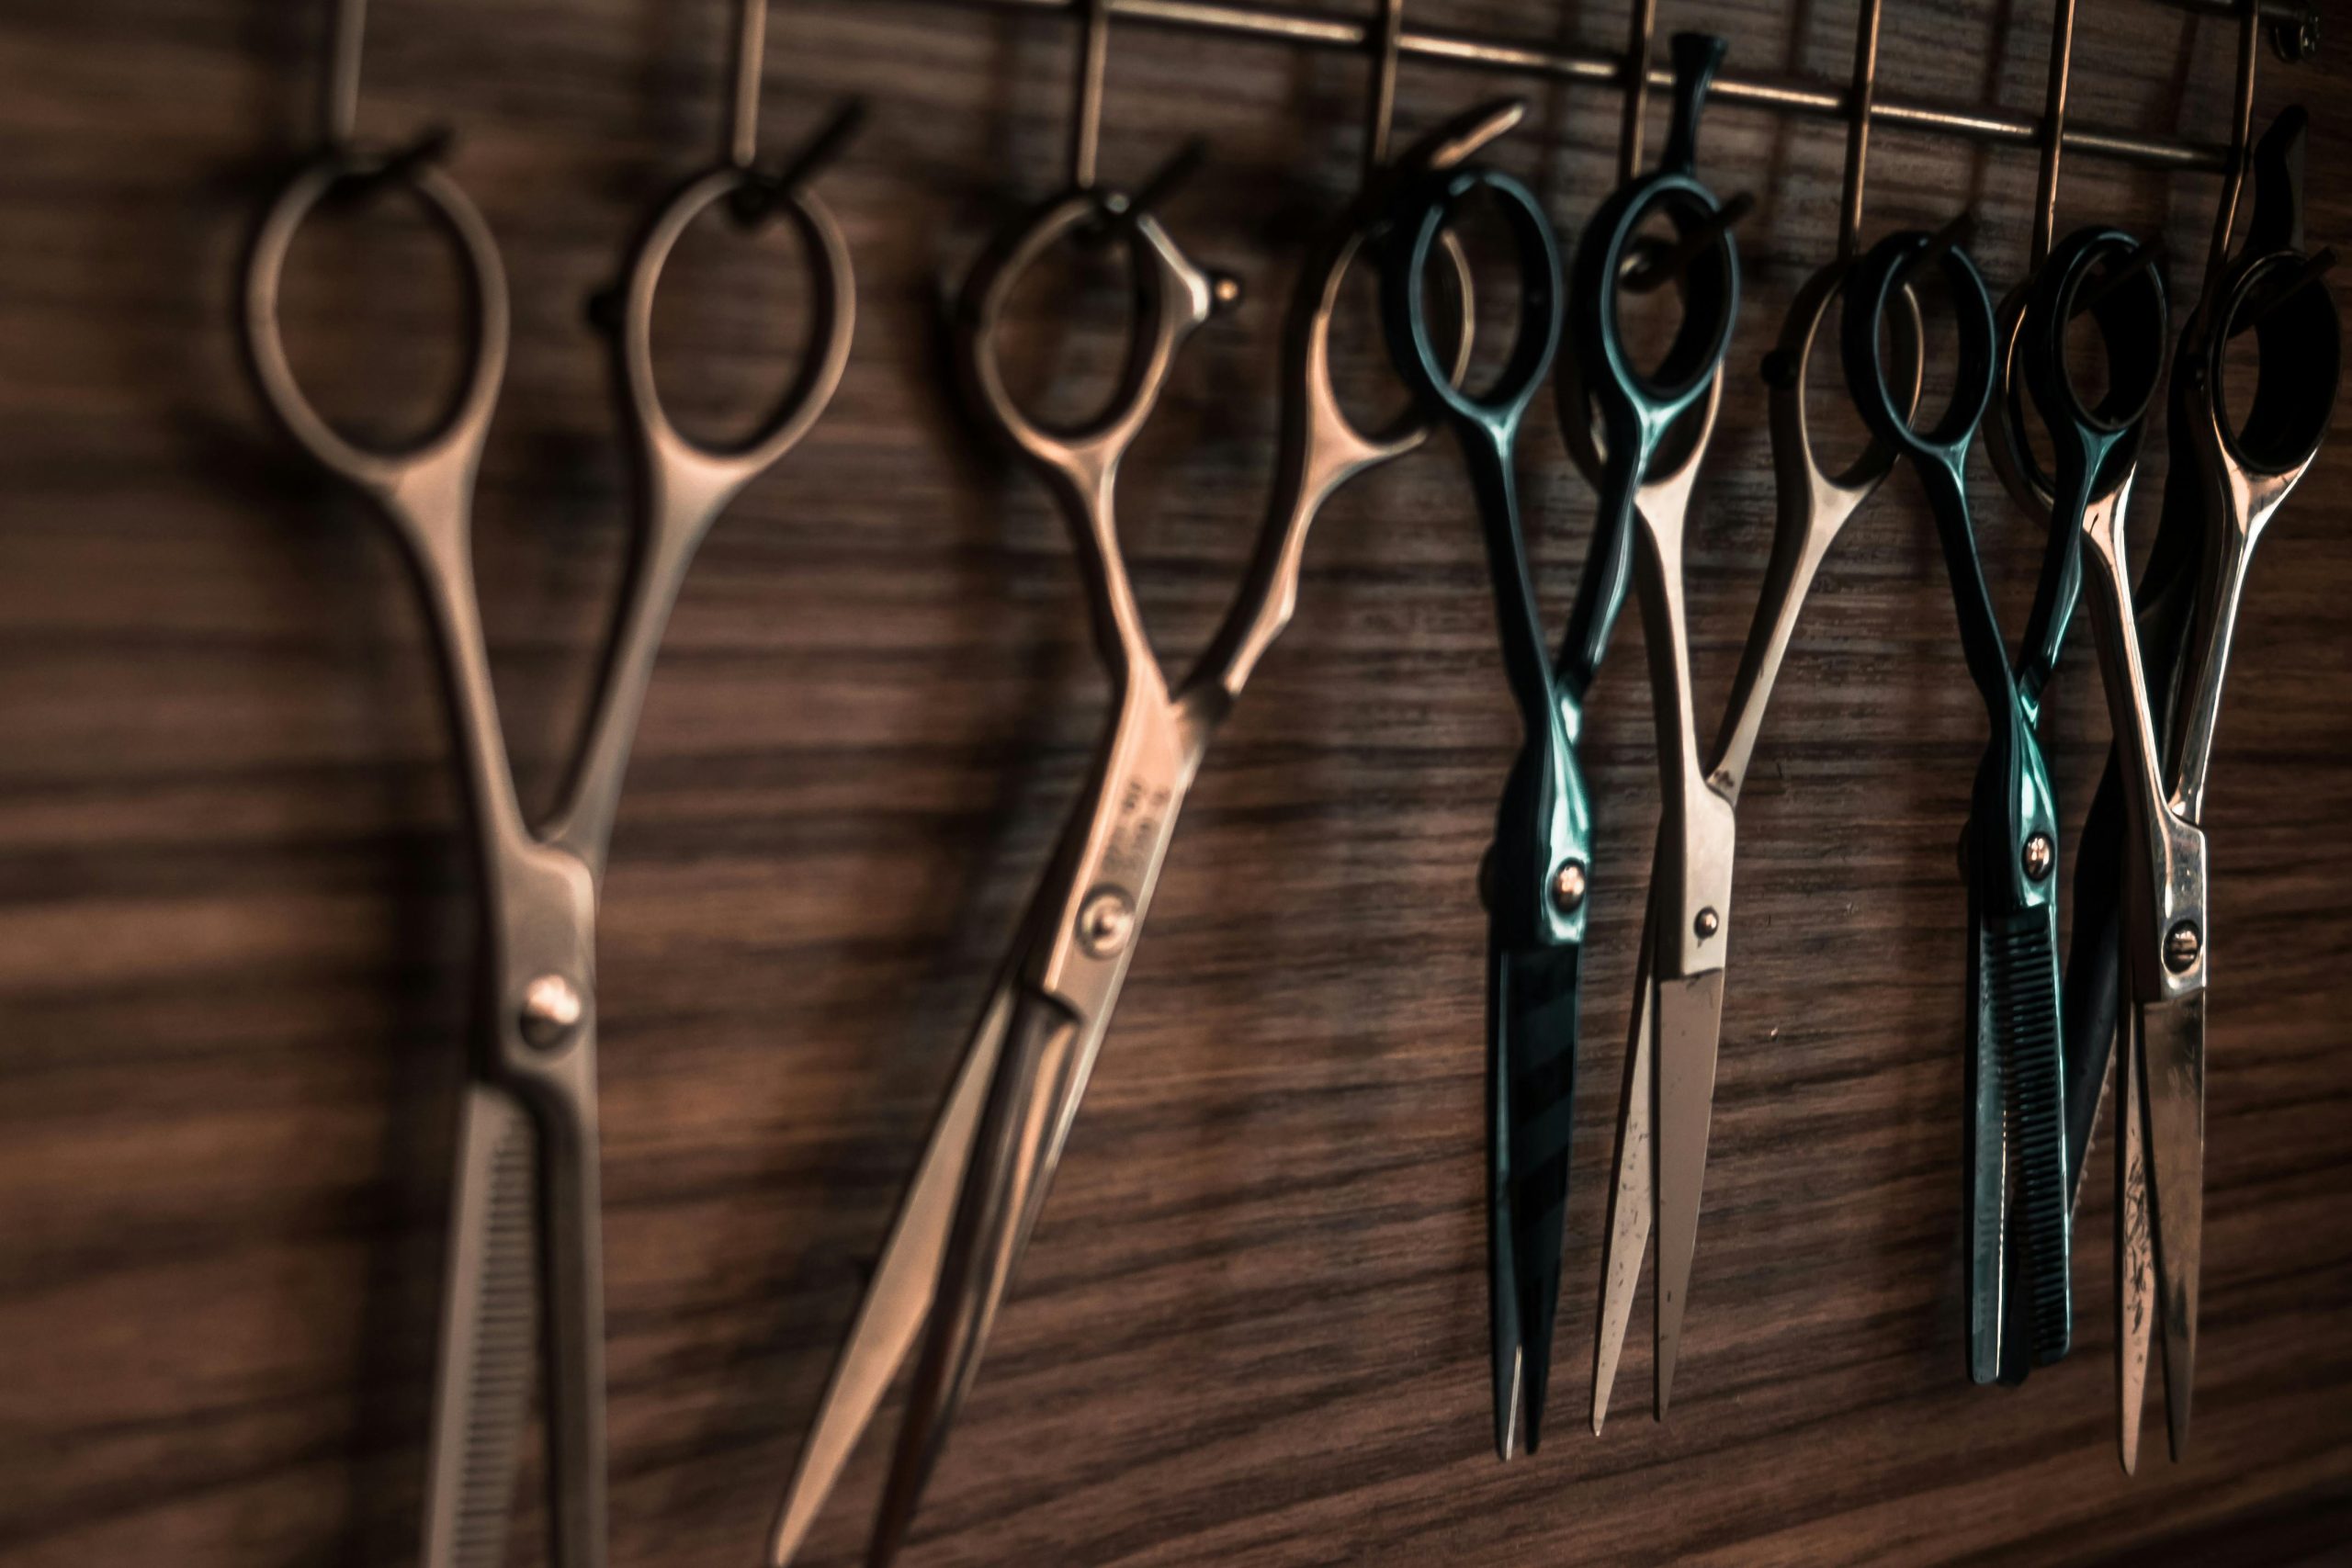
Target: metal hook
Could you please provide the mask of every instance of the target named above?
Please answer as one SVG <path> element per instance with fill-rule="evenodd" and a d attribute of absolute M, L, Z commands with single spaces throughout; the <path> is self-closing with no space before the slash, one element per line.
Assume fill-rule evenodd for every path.
<path fill-rule="evenodd" d="M 1849 128 L 1842 183 L 1838 255 L 1840 260 L 1850 260 L 1858 254 L 1871 124 L 1874 105 L 1877 61 L 1883 0 L 1861 0 L 1858 20 L 1852 83 L 1849 99 Z"/>
<path fill-rule="evenodd" d="M 2226 264 L 2229 243 L 2241 202 L 2249 157 L 2261 21 L 2259 0 L 2239 0 L 2235 8 L 2240 19 L 2238 73 L 2230 145 L 2230 159 L 2209 248 L 2206 268 L 2196 313 L 2200 318 Z"/>
<path fill-rule="evenodd" d="M 1625 67 L 1626 96 L 1621 124 L 1618 173 L 1620 185 L 1630 184 L 1640 173 L 1643 147 L 1649 60 L 1657 14 L 1657 0 L 1634 0 Z"/>
<path fill-rule="evenodd" d="M 1106 74 L 1110 24 L 1109 0 L 1082 0 L 1084 14 L 1075 93 L 1069 163 L 1069 184 L 1078 190 L 1091 190 L 1096 183 L 1102 102 Z"/>
<path fill-rule="evenodd" d="M 366 0 L 335 0 L 330 27 L 329 68 L 325 75 L 321 106 L 321 131 L 322 142 L 331 147 L 345 147 L 355 136 L 366 28 Z"/>
<path fill-rule="evenodd" d="M 2029 270 L 2038 270 L 2048 255 L 2053 240 L 2059 174 L 2062 155 L 2076 5 L 2076 0 L 2056 0 L 2053 11 L 2051 54 L 2042 125 L 2042 144 Z"/>
<path fill-rule="evenodd" d="M 1403 0 L 1379 0 L 1380 8 L 1376 27 L 1366 32 L 1374 61 L 1364 135 L 1363 175 L 1365 185 L 1387 164 L 1392 133 L 1396 85 L 1401 58 Z"/>
<path fill-rule="evenodd" d="M 728 140 L 721 155 L 739 169 L 751 170 L 756 164 L 768 0 L 740 0 Z"/>

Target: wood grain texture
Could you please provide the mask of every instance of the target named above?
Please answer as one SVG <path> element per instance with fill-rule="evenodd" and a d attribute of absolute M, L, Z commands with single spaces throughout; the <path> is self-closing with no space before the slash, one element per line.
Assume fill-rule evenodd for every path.
<path fill-rule="evenodd" d="M 2210 823 L 2218 886 L 2202 1367 L 2196 1449 L 2132 1482 L 2113 1461 L 2109 1202 L 2096 1177 L 2078 1248 L 2077 1348 L 2016 1393 L 1962 1380 L 1958 1204 L 1962 900 L 1951 867 L 1981 717 L 1923 507 L 1898 480 L 1829 560 L 1785 671 L 1743 812 L 1738 921 L 1706 1202 L 1674 1416 L 1654 1427 L 1634 1409 L 1649 1371 L 1643 1305 L 1618 1415 L 1595 1441 L 1568 1420 L 1582 1395 L 1604 1175 L 1657 792 L 1636 612 L 1594 694 L 1589 754 L 1601 807 L 1580 1110 L 1553 1440 L 1532 1461 L 1492 1461 L 1487 1412 L 1476 863 L 1514 739 L 1483 565 L 1449 454 L 1404 461 L 1329 507 L 1312 543 L 1298 620 L 1218 739 L 1187 813 L 1109 1046 L 909 1565 L 2340 1562 L 2352 1556 L 2352 411 L 2261 551 L 2234 663 Z M 0 23 L 0 1556 L 12 1568 L 168 1562 L 181 1568 L 413 1561 L 454 1089 L 474 930 L 443 728 L 417 613 L 382 533 L 274 436 L 243 382 L 228 322 L 239 245 L 277 164 L 303 133 L 317 8 L 279 0 L 30 0 Z M 848 91 L 874 104 L 868 133 L 825 179 L 857 257 L 863 313 L 833 409 L 779 473 L 751 491 L 707 544 L 674 618 L 623 806 L 600 941 L 609 1280 L 614 1562 L 742 1565 L 752 1559 L 989 969 L 1082 769 L 1103 705 L 1060 525 L 1033 481 L 967 437 L 938 376 L 938 299 L 990 226 L 1056 177 L 1068 36 L 1050 19 L 987 17 L 913 0 L 809 0 L 778 6 L 768 119 L 780 146 Z M 387 137 L 445 121 L 516 293 L 513 368 L 483 479 L 479 559 L 508 726 L 527 799 L 542 802 L 584 694 L 628 492 L 581 298 L 605 277 L 639 212 L 716 143 L 726 8 L 718 0 L 383 0 L 375 8 L 363 126 Z M 1125 480 L 1133 565 L 1168 647 L 1197 647 L 1231 584 L 1265 503 L 1277 305 L 1309 226 L 1352 179 L 1357 62 L 1122 28 L 1113 56 L 1104 165 L 1136 178 L 1185 135 L 1211 144 L 1168 220 L 1199 256 L 1242 272 L 1256 303 L 1202 334 Z M 1841 141 L 1835 127 L 1725 109 L 1709 127 L 1705 164 L 1722 189 L 1750 188 L 1748 301 L 1690 550 L 1703 704 L 1720 704 L 1771 529 L 1760 385 L 1751 375 L 1792 290 L 1826 258 Z M 306 365 L 342 402 L 446 374 L 440 275 L 379 229 L 322 251 L 300 300 Z M 2210 137 L 2227 110 L 2229 30 L 2138 0 L 2093 0 L 2081 20 L 2075 111 L 2087 120 Z M 664 373 L 707 418 L 755 408 L 793 288 L 785 254 L 704 235 L 662 317 Z M 1904 89 L 2030 107 L 2047 15 L 2007 0 L 1892 1 L 1883 80 Z M 2020 270 L 2033 162 L 1887 131 L 1875 140 L 1872 234 L 1975 203 L 1997 288 Z M 1503 152 L 1572 226 L 1605 193 L 1613 98 L 1536 85 L 1532 129 Z M 1732 37 L 1736 61 L 1837 78 L 1849 44 L 1847 6 L 1693 0 L 1663 15 Z M 2216 184 L 2072 161 L 2061 223 L 2113 220 L 2200 258 Z M 2352 67 L 2266 65 L 2265 104 L 2312 107 L 2315 242 L 2352 240 Z M 1527 485 L 1551 613 L 1565 615 L 1592 502 L 1547 426 L 1531 443 Z M 2054 692 L 2053 755 L 2070 831 L 2086 803 L 2107 734 L 2091 651 L 2078 630 Z M 1416 21 L 1613 41 L 1615 8 L 1414 0 Z M 2005 613 L 2021 621 L 2039 546 L 1986 470 L 1975 487 Z M 888 1446 L 861 1450 L 808 1560 L 857 1562 Z M 1411 67 L 1400 102 L 1407 132 L 1495 88 Z M 517 1521 L 516 1561 L 537 1560 L 535 1518 Z"/>

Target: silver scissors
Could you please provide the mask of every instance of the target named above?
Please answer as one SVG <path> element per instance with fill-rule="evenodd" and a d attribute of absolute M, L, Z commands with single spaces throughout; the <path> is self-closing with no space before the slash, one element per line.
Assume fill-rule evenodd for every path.
<path fill-rule="evenodd" d="M 2177 1461 L 2188 1440 L 2197 1337 L 2203 1187 L 2206 987 L 2211 963 L 2207 848 L 2201 827 L 2223 680 L 2252 552 L 2267 525 L 2308 470 L 2331 421 L 2341 372 L 2341 326 L 2332 297 L 2315 283 L 2334 256 L 2305 254 L 2301 207 L 2305 112 L 2286 109 L 2254 150 L 2255 200 L 2244 250 L 2215 276 L 2184 333 L 2175 369 L 2175 461 L 2188 476 L 2169 488 L 2151 561 L 2160 599 L 2165 573 L 2186 573 L 2188 617 L 2174 648 L 2160 649 L 2132 592 L 2122 508 L 2087 511 L 2082 524 L 2100 660 L 2120 758 L 2124 823 L 2120 885 L 2121 975 L 2131 1005 L 2117 1007 L 2118 1279 L 2120 1450 L 2126 1470 L 2134 1468 L 2153 1331 L 2162 1318 L 2168 1438 Z M 2226 359 L 2233 337 L 2256 333 L 2259 369 L 2242 422 L 2229 406 Z M 2063 378 L 2046 377 L 2034 389 L 2044 400 L 2074 396 Z M 2226 246 L 2228 202 L 2215 249 Z M 2160 729 L 2166 697 L 2176 711 Z"/>
<path fill-rule="evenodd" d="M 730 499 L 807 434 L 838 386 L 849 351 L 854 310 L 851 261 L 834 219 L 804 183 L 816 159 L 775 175 L 754 163 L 765 0 L 742 0 L 738 30 L 739 68 L 725 156 L 678 188 L 656 211 L 628 258 L 611 343 L 640 472 L 637 548 L 592 707 L 556 811 L 534 829 L 519 804 L 498 714 L 472 575 L 469 516 L 474 483 L 504 370 L 510 320 L 503 269 L 485 220 L 426 144 L 392 153 L 354 142 L 365 0 L 337 0 L 322 139 L 266 209 L 245 264 L 242 326 L 252 373 L 271 412 L 311 458 L 377 504 L 403 547 L 431 626 L 463 771 L 484 907 L 481 1010 L 463 1097 L 431 1426 L 422 1553 L 425 1568 L 489 1568 L 502 1562 L 537 1348 L 547 1390 L 550 1559 L 564 1568 L 599 1568 L 606 1555 L 604 1350 L 595 1055 L 594 920 L 620 785 L 663 626 L 697 544 Z M 401 451 L 362 446 L 336 431 L 301 391 L 286 353 L 277 312 L 281 278 L 294 234 L 322 202 L 390 185 L 405 187 L 455 243 L 468 269 L 473 306 L 469 379 L 439 430 Z M 737 447 L 711 448 L 684 436 L 665 415 L 655 386 L 650 335 L 653 297 L 672 247 L 693 219 L 720 201 L 788 216 L 812 258 L 811 353 L 763 429 Z M 810 149 L 828 153 L 848 131 L 844 115 Z"/>
<path fill-rule="evenodd" d="M 1858 23 L 1838 255 L 1804 283 L 1792 303 L 1776 348 L 1765 360 L 1777 493 L 1777 525 L 1762 592 L 1702 787 L 1724 806 L 1678 814 L 1670 801 L 1654 859 L 1618 1126 L 1615 1171 L 1605 1234 L 1591 1413 L 1596 1434 L 1604 1424 L 1657 1204 L 1652 1118 L 1671 1102 L 1683 1115 L 1687 1157 L 1702 1161 L 1720 1019 L 1682 1037 L 1695 1071 L 1663 1079 L 1657 969 L 1661 896 L 1677 900 L 1684 867 L 1699 863 L 1713 886 L 1702 907 L 1716 914 L 1717 959 L 1727 955 L 1737 801 L 1772 691 L 1814 577 L 1844 526 L 1892 471 L 1895 453 L 1875 440 L 1842 472 L 1831 473 L 1816 455 L 1806 409 L 1806 385 L 1818 335 L 1856 263 L 1883 0 L 1863 0 Z M 1660 1288 L 1654 1409 L 1663 1418 L 1668 1401 L 1682 1296 Z M 1909 367 L 1910 398 L 1917 396 L 1920 324 L 1915 300 L 1889 319 L 1899 362 Z M 1680 1277 L 1686 1283 L 1702 1166 L 1687 1175 Z M 1687 673 L 1677 683 L 1681 735 L 1696 739 Z M 1679 933 L 1690 896 L 1681 893 L 1670 918 Z M 1674 645 L 1667 652 L 1687 663 L 1687 649 Z M 1693 458 L 1675 477 L 1687 487 Z M 1645 488 L 1641 513 L 1652 516 Z"/>
<path fill-rule="evenodd" d="M 1611 1304 L 1628 1309 L 1642 1247 L 1619 1227 L 1647 1233 L 1654 1207 L 1659 1234 L 1657 1409 L 1666 1410 L 1695 1236 L 1719 1024 L 1733 825 L 1731 800 L 1702 768 L 1696 749 L 1680 550 L 1692 487 L 1711 442 L 1739 295 L 1739 263 L 1729 228 L 1736 213 L 1696 176 L 1697 139 L 1708 89 L 1727 49 L 1720 37 L 1685 32 L 1673 39 L 1675 96 L 1671 130 L 1657 170 L 1627 182 L 1597 210 L 1578 247 L 1568 290 L 1570 349 L 1558 407 L 1568 449 L 1601 495 L 1594 538 L 1567 643 L 1595 663 L 1629 573 L 1642 597 L 1666 813 L 1652 874 L 1625 1100 L 1654 1100 L 1636 1126 L 1623 1125 L 1604 1269 L 1604 1323 L 1596 1349 L 1595 1426 L 1598 1430 L 1624 1326 L 1605 1320 Z M 1644 223 L 1663 216 L 1689 254 L 1681 273 L 1683 321 L 1656 370 L 1640 367 L 1620 335 L 1617 292 L 1634 262 Z M 1648 0 L 1636 7 L 1636 58 L 1646 58 Z M 1631 130 L 1625 165 L 1638 159 L 1638 130 Z M 1621 1268 L 1625 1285 L 1612 1297 L 1609 1280 Z M 1627 1164 L 1643 1167 L 1628 1190 Z M 1608 606 L 1589 619 L 1587 604 Z"/>
<path fill-rule="evenodd" d="M 1286 331 L 1282 453 L 1273 497 L 1252 563 L 1225 622 L 1192 673 L 1172 691 L 1142 623 L 1115 528 L 1114 505 L 1120 462 L 1167 387 L 1176 352 L 1219 309 L 1238 302 L 1238 287 L 1193 264 L 1138 197 L 1098 184 L 1093 165 L 1111 12 L 1105 0 L 1088 0 L 1069 185 L 990 245 L 963 288 L 958 346 L 974 405 L 1046 483 L 1066 513 L 1086 581 L 1095 637 L 1114 688 L 1114 713 L 1089 777 L 973 1031 L 801 1452 L 769 1540 L 768 1561 L 780 1568 L 793 1558 L 900 1365 L 915 1353 L 910 1393 L 868 1559 L 879 1568 L 899 1551 L 1039 1212 L 1110 1021 L 1188 789 L 1216 730 L 1294 609 L 1305 537 L 1322 504 L 1351 478 L 1413 450 L 1428 433 L 1410 420 L 1378 436 L 1357 430 L 1342 413 L 1329 378 L 1329 342 L 1342 277 L 1387 205 L 1372 190 L 1332 231 L 1304 274 Z M 1123 388 L 1108 410 L 1082 430 L 1044 427 L 1018 406 L 1001 373 L 996 338 L 1020 276 L 1055 244 L 1108 228 L 1125 231 L 1133 254 L 1137 322 Z M 1516 107 L 1448 125 L 1399 162 L 1406 171 L 1467 157 L 1517 118 Z M 1384 74 L 1394 67 L 1396 0 L 1387 0 Z M 1464 277 L 1461 340 L 1466 355 L 1472 308 Z"/>

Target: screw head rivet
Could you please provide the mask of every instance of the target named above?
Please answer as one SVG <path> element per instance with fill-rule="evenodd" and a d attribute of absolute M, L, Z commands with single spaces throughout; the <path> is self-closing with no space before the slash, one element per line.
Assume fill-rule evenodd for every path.
<path fill-rule="evenodd" d="M 1581 862 L 1571 860 L 1563 863 L 1555 872 L 1549 886 L 1550 897 L 1555 911 L 1564 915 L 1572 914 L 1581 906 L 1587 895 L 1588 884 L 1587 869 Z"/>
<path fill-rule="evenodd" d="M 2163 950 L 2165 965 L 2174 975 L 2184 975 L 2196 966 L 2201 955 L 2201 937 L 2197 926 L 2191 921 L 2184 919 L 2174 926 L 2165 936 Z"/>
<path fill-rule="evenodd" d="M 1105 886 L 1090 895 L 1081 907 L 1077 920 L 1077 935 L 1081 947 L 1090 956 L 1100 959 L 1114 957 L 1123 951 L 1131 938 L 1135 924 L 1134 901 L 1122 890 Z"/>
<path fill-rule="evenodd" d="M 568 1040 L 584 1015 L 584 1002 L 579 991 L 563 976 L 551 973 L 536 977 L 525 989 L 519 1028 L 527 1043 L 540 1049 L 553 1049 Z"/>

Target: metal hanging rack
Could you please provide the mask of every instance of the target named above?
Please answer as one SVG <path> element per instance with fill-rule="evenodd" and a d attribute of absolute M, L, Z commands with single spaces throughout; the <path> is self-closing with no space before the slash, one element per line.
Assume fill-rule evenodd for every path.
<path fill-rule="evenodd" d="M 1605 84 L 1624 81 L 1627 57 L 1607 51 L 1461 31 L 1411 28 L 1385 39 L 1379 21 L 1218 0 L 1106 0 L 1110 18 L 1169 29 L 1342 53 L 1392 47 L 1401 58 L 1465 70 Z M 1871 122 L 1996 145 L 2041 147 L 2045 140 L 2042 119 L 2031 114 L 1882 92 L 1871 95 L 1865 110 Z M 2061 132 L 2066 152 L 2174 170 L 2223 173 L 2230 167 L 2230 148 L 2222 143 L 2110 130 L 2068 123 Z M 1847 118 L 1856 100 L 1847 83 L 1730 72 L 1715 79 L 1713 101 L 1833 118 Z M 2253 0 L 2278 53 L 2291 62 L 2307 58 L 2318 47 L 2318 9 L 2301 0 Z M 1089 0 L 946 0 L 969 8 L 1085 16 Z M 2212 16 L 2242 16 L 2247 0 L 2159 0 L 2175 9 Z M 1653 66 L 1645 72 L 1648 91 L 1662 94 L 1671 88 L 1670 72 Z"/>

